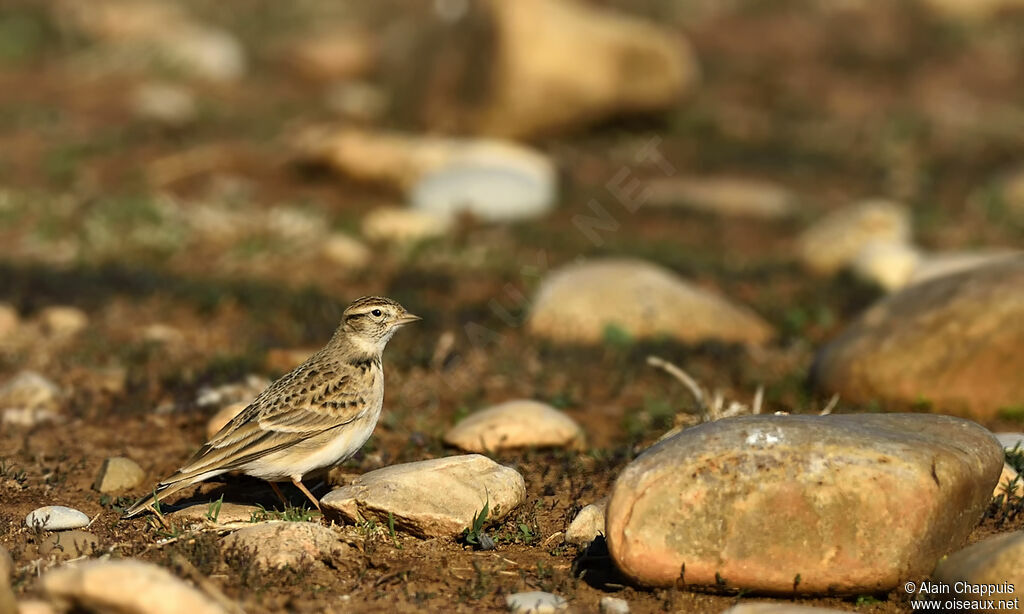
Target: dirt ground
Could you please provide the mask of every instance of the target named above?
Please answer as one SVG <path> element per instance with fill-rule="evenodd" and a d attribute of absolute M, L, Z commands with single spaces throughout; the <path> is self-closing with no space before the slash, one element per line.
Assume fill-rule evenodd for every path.
<path fill-rule="evenodd" d="M 815 412 L 828 401 L 805 382 L 814 351 L 882 292 L 846 275 L 827 280 L 805 274 L 793 259 L 795 237 L 809 221 L 854 199 L 882 194 L 912 206 L 917 241 L 929 250 L 1021 245 L 1024 228 L 993 195 L 1000 175 L 1022 162 L 1024 21 L 1022 14 L 977 24 L 944 20 L 911 3 L 843 3 L 844 9 L 801 2 L 738 2 L 686 16 L 666 2 L 613 3 L 659 19 L 689 36 L 702 63 L 703 81 L 696 94 L 676 111 L 654 118 L 629 118 L 534 143 L 559 163 L 564 186 L 557 211 L 538 221 L 497 227 L 466 220 L 450 235 L 414 248 L 376 246 L 369 267 L 346 272 L 273 237 L 204 235 L 183 245 L 154 232 L 167 209 L 158 193 L 171 194 L 179 214 L 194 215 L 196 203 L 225 203 L 249 217 L 282 206 L 302 211 L 338 231 L 354 231 L 367 210 L 395 201 L 395 195 L 292 163 L 283 144 L 299 123 L 328 119 L 320 87 L 295 77 L 276 51 L 312 18 L 314 3 L 187 3 L 197 15 L 235 31 L 252 55 L 251 77 L 232 85 L 196 85 L 204 105 L 198 121 L 184 129 L 157 128 L 126 113 L 124 93 L 140 76 L 84 71 L 80 59 L 90 45 L 58 29 L 46 3 L 16 0 L 0 6 L 0 295 L 28 323 L 46 305 L 73 305 L 89 315 L 88 329 L 68 341 L 27 333 L 0 344 L 0 382 L 27 367 L 38 370 L 70 392 L 60 420 L 28 429 L 6 425 L 0 431 L 0 541 L 19 565 L 13 585 L 21 597 L 35 594 L 35 577 L 57 561 L 33 553 L 44 536 L 24 527 L 24 515 L 40 505 L 63 504 L 87 513 L 106 553 L 152 561 L 187 579 L 201 573 L 249 612 L 390 611 L 504 611 L 504 595 L 523 590 L 550 590 L 570 600 L 575 611 L 594 612 L 605 594 L 625 598 L 633 611 L 716 613 L 757 596 L 634 588 L 618 577 L 598 543 L 585 553 L 558 538 L 580 507 L 607 495 L 619 470 L 694 405 L 680 384 L 644 363 L 649 354 L 659 354 L 730 397 L 749 399 L 761 384 L 769 410 Z M 367 293 L 392 296 L 425 321 L 398 334 L 383 356 L 387 380 L 385 413 L 368 445 L 334 477 L 455 453 L 440 442 L 445 430 L 467 412 L 511 398 L 537 398 L 561 408 L 581 424 L 589 437 L 586 451 L 533 450 L 497 457 L 525 476 L 529 499 L 514 515 L 488 529 L 499 547 L 481 553 L 453 539 L 422 539 L 364 526 L 343 528 L 359 555 L 335 568 L 268 571 L 219 546 L 216 533 L 186 533 L 165 544 L 168 531 L 143 518 L 121 520 L 116 509 L 128 500 L 101 495 L 90 487 L 104 457 L 129 456 L 155 481 L 173 470 L 203 442 L 210 411 L 196 405 L 197 390 L 259 374 L 274 378 L 289 369 L 281 350 L 313 350 L 329 338 L 347 301 Z M 613 254 L 648 258 L 754 309 L 780 331 L 778 340 L 758 350 L 707 342 L 696 346 L 611 338 L 599 347 L 563 347 L 531 338 L 521 324 L 542 273 L 577 258 Z M 775 181 L 799 194 L 801 214 L 779 221 L 732 219 L 672 210 L 617 211 L 621 226 L 596 247 L 571 224 L 592 197 L 617 207 L 604 186 L 636 149 L 654 138 L 664 155 L 687 173 L 733 174 Z M 220 152 L 212 165 L 157 188 L 146 172 L 170 155 L 210 147 Z M 199 488 L 190 498 L 275 504 L 274 494 L 259 481 L 231 478 Z M 905 593 L 793 600 L 850 611 L 881 613 L 910 611 Z M 1022 528 L 1023 520 L 993 512 L 971 538 Z M 172 341 L 156 342 L 147 332 L 157 323 L 175 330 Z M 914 409 L 840 404 L 839 412 Z M 1010 418 L 984 422 L 992 430 L 1021 430 Z M 637 177 L 655 176 L 656 167 L 631 167 Z"/>

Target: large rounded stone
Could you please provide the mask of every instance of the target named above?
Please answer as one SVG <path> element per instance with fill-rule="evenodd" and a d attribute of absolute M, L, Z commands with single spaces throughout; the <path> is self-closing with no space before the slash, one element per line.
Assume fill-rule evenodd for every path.
<path fill-rule="evenodd" d="M 390 466 L 363 474 L 350 485 L 336 489 L 321 499 L 324 512 L 337 514 L 351 522 L 373 519 L 380 523 L 387 523 L 391 514 L 396 527 L 422 537 L 453 536 L 470 526 L 474 515 L 480 512 L 486 502 L 489 506 L 489 518 L 501 519 L 525 500 L 525 482 L 520 474 L 483 456 L 474 454 L 441 458 Z"/>
<path fill-rule="evenodd" d="M 551 273 L 541 284 L 528 318 L 528 328 L 534 334 L 562 342 L 594 343 L 602 340 L 609 326 L 617 327 L 636 338 L 668 336 L 687 343 L 713 339 L 729 342 L 762 343 L 774 336 L 771 327 L 747 308 L 735 305 L 714 293 L 689 284 L 667 269 L 641 260 L 623 259 L 604 259 L 568 265 Z"/>
<path fill-rule="evenodd" d="M 942 586 L 953 587 L 953 594 L 961 601 L 974 601 L 984 599 L 1005 600 L 1017 600 L 1015 607 L 999 607 L 987 608 L 982 611 L 1023 611 L 1020 605 L 1024 597 L 1024 532 L 1019 531 L 993 537 L 974 544 L 943 559 L 932 574 L 933 579 Z M 966 590 L 956 590 L 968 585 L 994 587 L 990 594 L 982 594 Z"/>
<path fill-rule="evenodd" d="M 224 614 L 225 610 L 202 593 L 157 565 L 134 560 L 90 560 L 78 564 L 51 569 L 41 579 L 42 591 L 53 600 L 68 604 L 77 610 L 131 614 Z"/>
<path fill-rule="evenodd" d="M 513 400 L 473 413 L 461 421 L 444 435 L 445 443 L 467 451 L 482 453 L 512 448 L 567 446 L 579 445 L 583 439 L 583 432 L 572 418 L 545 403 L 531 400 Z"/>
<path fill-rule="evenodd" d="M 1024 255 L 915 285 L 878 302 L 817 354 L 811 377 L 821 389 L 840 394 L 848 402 L 930 403 L 935 410 L 963 412 L 981 417 L 992 417 L 1001 408 L 1024 404 L 1024 353 Z"/>
<path fill-rule="evenodd" d="M 88 516 L 81 511 L 64 506 L 54 505 L 35 509 L 26 516 L 25 523 L 27 527 L 53 531 L 75 529 L 86 527 L 90 521 Z"/>
<path fill-rule="evenodd" d="M 960 545 L 983 516 L 1004 462 L 1001 446 L 986 429 L 960 418 L 919 414 L 811 416 L 753 416 L 725 419 L 688 429 L 650 448 L 622 471 L 614 486 L 607 513 L 606 536 L 612 557 L 624 573 L 643 585 L 670 586 L 677 582 L 771 593 L 868 593 L 893 589 L 901 579 L 929 573 L 941 555 Z"/>

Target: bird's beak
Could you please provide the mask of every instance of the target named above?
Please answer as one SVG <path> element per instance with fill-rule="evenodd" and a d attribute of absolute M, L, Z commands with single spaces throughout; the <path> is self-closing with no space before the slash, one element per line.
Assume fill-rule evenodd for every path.
<path fill-rule="evenodd" d="M 397 319 L 396 323 L 400 325 L 405 325 L 417 321 L 421 320 L 422 318 L 416 315 L 410 313 L 406 313 Z"/>

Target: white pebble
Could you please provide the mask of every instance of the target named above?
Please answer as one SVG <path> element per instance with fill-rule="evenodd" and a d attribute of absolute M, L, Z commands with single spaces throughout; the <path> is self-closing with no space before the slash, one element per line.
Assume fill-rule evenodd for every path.
<path fill-rule="evenodd" d="M 599 607 L 601 614 L 628 614 L 630 610 L 628 602 L 626 600 L 618 598 L 606 596 L 601 598 Z"/>
<path fill-rule="evenodd" d="M 566 609 L 568 605 L 564 598 L 547 592 L 534 591 L 511 594 L 506 597 L 506 604 L 510 611 L 519 614 L 543 614 L 552 613 Z"/>
<path fill-rule="evenodd" d="M 89 524 L 90 518 L 82 512 L 65 506 L 45 506 L 31 512 L 26 516 L 25 525 L 31 528 L 37 527 L 46 530 L 65 530 L 85 527 Z"/>

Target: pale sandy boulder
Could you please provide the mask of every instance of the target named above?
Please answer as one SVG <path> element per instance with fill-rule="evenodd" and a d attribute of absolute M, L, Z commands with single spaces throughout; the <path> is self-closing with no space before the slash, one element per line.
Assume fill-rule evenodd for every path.
<path fill-rule="evenodd" d="M 206 430 L 208 439 L 211 438 L 223 428 L 236 416 L 244 410 L 249 404 L 248 402 L 237 402 L 228 404 L 219 410 L 208 420 Z"/>
<path fill-rule="evenodd" d="M 489 518 L 501 519 L 526 500 L 525 482 L 519 473 L 480 455 L 470 454 L 395 465 L 372 471 L 360 476 L 350 485 L 338 488 L 320 500 L 325 513 L 338 515 L 350 522 L 360 522 L 368 518 L 386 524 L 391 513 L 397 528 L 421 537 L 454 536 L 470 526 L 474 515 L 479 513 L 485 503 L 489 504 Z"/>
<path fill-rule="evenodd" d="M 584 545 L 591 542 L 597 537 L 605 532 L 608 497 L 587 505 L 580 510 L 565 531 L 564 540 L 569 543 Z"/>
<path fill-rule="evenodd" d="M 548 274 L 540 285 L 527 318 L 527 327 L 532 334 L 559 342 L 580 343 L 600 343 L 610 326 L 619 328 L 634 338 L 670 337 L 683 342 L 694 343 L 712 339 L 728 342 L 759 344 L 767 341 L 775 334 L 767 323 L 746 307 L 737 305 L 710 291 L 690 284 L 663 267 L 640 260 L 628 259 L 602 259 L 569 264 Z"/>
<path fill-rule="evenodd" d="M 974 423 L 954 417 L 923 414 L 860 414 L 817 416 L 749 416 L 725 419 L 690 428 L 651 447 L 623 470 L 613 488 L 607 512 L 606 537 L 612 557 L 622 572 L 644 586 L 672 586 L 676 583 L 790 595 L 795 592 L 810 594 L 853 594 L 889 591 L 905 578 L 928 574 L 942 555 L 962 544 L 984 515 L 1003 464 L 1003 449 L 987 430 Z"/>
<path fill-rule="evenodd" d="M 124 457 L 111 457 L 104 460 L 92 487 L 102 493 L 115 493 L 133 489 L 140 485 L 145 478 L 145 472 L 134 460 Z"/>
<path fill-rule="evenodd" d="M 863 248 L 870 243 L 908 243 L 911 238 L 911 223 L 909 211 L 903 204 L 885 200 L 867 200 L 830 213 L 807 229 L 798 239 L 798 253 L 803 264 L 813 272 L 820 274 L 833 274 L 853 263 Z"/>
<path fill-rule="evenodd" d="M 50 599 L 82 610 L 134 614 L 225 614 L 225 610 L 201 592 L 157 565 L 135 560 L 91 560 L 52 569 L 44 574 L 40 580 L 42 591 Z"/>
<path fill-rule="evenodd" d="M 570 0 L 488 0 L 470 4 L 469 14 L 446 33 L 442 43 L 423 46 L 423 58 L 415 64 L 418 82 L 406 90 L 417 104 L 413 114 L 430 129 L 526 138 L 572 130 L 618 115 L 662 112 L 677 107 L 699 82 L 699 69 L 694 52 L 682 35 L 657 23 L 589 4 Z M 472 57 L 474 61 L 452 66 L 451 57 Z M 585 57 L 586 71 L 580 64 Z"/>
<path fill-rule="evenodd" d="M 795 211 L 795 196 L 783 187 L 768 181 L 723 176 L 719 177 L 689 176 L 681 177 L 655 178 L 646 183 L 644 190 L 645 204 L 658 207 L 676 207 L 728 217 L 746 217 L 766 219 L 776 219 L 791 216 Z"/>
<path fill-rule="evenodd" d="M 263 566 L 280 568 L 288 566 L 295 568 L 305 563 L 320 567 L 325 563 L 334 563 L 345 559 L 350 553 L 351 547 L 340 541 L 338 534 L 317 522 L 298 522 L 270 521 L 241 529 L 223 539 L 223 546 L 228 549 L 234 548 L 255 551 L 255 560 Z"/>
<path fill-rule="evenodd" d="M 1024 255 L 913 285 L 876 303 L 819 351 L 812 369 L 812 380 L 824 391 L 840 394 L 844 400 L 857 403 L 872 402 L 911 404 L 926 402 L 936 411 L 955 412 L 984 418 L 995 416 L 1000 409 L 1024 403 L 1024 355 L 1020 351 L 1024 344 Z"/>
<path fill-rule="evenodd" d="M 482 453 L 525 447 L 555 447 L 566 446 L 579 447 L 585 437 L 578 424 L 566 414 L 544 403 L 532 400 L 514 400 L 484 409 L 469 415 L 444 435 L 444 442 L 466 451 Z"/>
<path fill-rule="evenodd" d="M 393 207 L 381 207 L 369 212 L 362 220 L 362 233 L 368 240 L 398 243 L 413 243 L 442 236 L 446 234 L 451 226 L 450 220 L 443 219 L 422 211 Z"/>
<path fill-rule="evenodd" d="M 952 588 L 952 595 L 943 595 L 943 598 L 955 597 L 961 601 L 992 600 L 1017 601 L 1014 605 L 994 603 L 994 607 L 971 610 L 986 612 L 1024 612 L 1024 536 L 1024 532 L 1016 532 L 991 537 L 950 555 L 939 562 L 932 575 L 934 580 Z M 974 585 L 992 585 L 992 594 L 982 595 L 965 591 L 958 591 L 959 583 Z"/>

